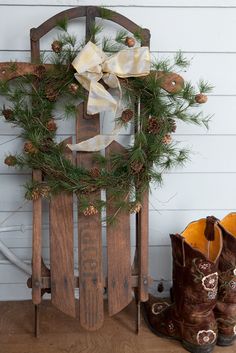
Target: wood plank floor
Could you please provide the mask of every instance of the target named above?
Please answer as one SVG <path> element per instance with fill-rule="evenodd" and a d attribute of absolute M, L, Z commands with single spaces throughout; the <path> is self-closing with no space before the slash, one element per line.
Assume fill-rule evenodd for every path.
<path fill-rule="evenodd" d="M 49 301 L 44 301 L 41 307 L 41 315 L 40 324 L 41 334 L 38 339 L 33 337 L 34 307 L 30 301 L 24 301 L 20 302 L 0 302 L 0 353 L 157 353 L 187 353 L 178 342 L 162 339 L 157 337 L 148 330 L 144 322 L 142 322 L 142 328 L 139 337 L 134 333 L 135 321 L 135 308 L 133 303 L 122 312 L 111 319 L 106 315 L 104 326 L 100 330 L 91 333 L 87 332 L 81 328 L 78 321 L 70 318 L 57 310 L 51 305 Z M 214 353 L 236 353 L 236 345 L 226 348 L 216 347 Z"/>

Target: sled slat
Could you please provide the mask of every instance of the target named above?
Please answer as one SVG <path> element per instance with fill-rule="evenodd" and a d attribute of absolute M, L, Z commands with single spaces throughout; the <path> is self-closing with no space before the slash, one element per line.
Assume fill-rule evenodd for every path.
<path fill-rule="evenodd" d="M 51 293 L 53 305 L 66 314 L 75 317 L 74 279 L 74 267 L 73 244 L 73 195 L 62 191 L 60 194 L 52 197 L 50 204 L 50 241 L 51 285 Z M 72 159 L 72 152 L 66 152 L 67 159 Z M 72 139 L 70 138 L 63 142 L 66 143 L 72 143 Z"/>
<path fill-rule="evenodd" d="M 41 198 L 37 198 L 39 199 L 33 201 L 33 233 L 32 256 L 32 300 L 35 305 L 41 304 L 41 255 L 42 241 L 41 237 L 42 231 L 42 202 Z M 33 170 L 33 176 L 32 174 L 33 181 L 38 182 L 42 182 L 42 175 L 41 171 L 37 170 Z"/>
<path fill-rule="evenodd" d="M 108 223 L 107 228 L 107 250 L 108 272 L 108 305 L 109 315 L 111 316 L 119 312 L 131 302 L 132 298 L 131 268 L 131 264 L 130 225 L 130 216 L 129 212 L 120 210 L 118 214 L 117 212 L 115 223 Z M 124 148 L 116 142 L 112 142 L 110 146 L 106 148 L 106 155 L 107 157 L 112 153 L 121 153 L 126 152 Z M 107 209 L 107 217 L 114 215 L 117 210 L 111 200 L 109 200 L 109 192 L 107 195 L 108 204 Z"/>
<path fill-rule="evenodd" d="M 37 305 L 41 303 L 41 264 L 42 242 L 42 202 L 41 197 L 33 201 L 33 233 L 32 256 L 32 298 L 33 304 Z M 36 42 L 31 40 L 31 60 L 32 62 L 38 59 L 40 56 L 39 42 L 37 40 Z M 39 170 L 33 170 L 32 174 L 32 178 L 34 182 L 42 182 L 42 172 Z M 4 69 L 0 71 L 5 75 L 7 70 Z M 33 100 L 31 104 L 34 104 Z M 2 79 L 4 79 L 1 75 Z"/>
<path fill-rule="evenodd" d="M 139 229 L 138 236 L 138 257 L 139 277 L 139 300 L 143 302 L 148 301 L 148 231 L 149 227 L 148 222 L 148 208 L 149 196 L 148 191 L 144 193 L 142 201 L 142 208 L 138 215 L 138 225 Z"/>
<path fill-rule="evenodd" d="M 79 251 L 79 260 L 80 296 L 79 302 L 80 322 L 83 327 L 90 331 L 98 329 L 103 325 L 104 315 L 103 292 L 102 254 L 102 241 L 101 222 L 100 215 L 85 216 L 82 212 L 78 212 L 78 229 Z M 84 104 L 81 103 L 78 108 L 77 127 L 77 143 L 99 134 L 100 129 L 99 124 L 99 116 L 84 116 Z M 93 166 L 93 153 L 85 152 L 79 152 L 77 155 L 77 165 L 86 167 L 88 169 Z M 90 197 L 90 201 L 92 202 L 97 199 L 100 199 L 100 193 L 94 192 Z"/>

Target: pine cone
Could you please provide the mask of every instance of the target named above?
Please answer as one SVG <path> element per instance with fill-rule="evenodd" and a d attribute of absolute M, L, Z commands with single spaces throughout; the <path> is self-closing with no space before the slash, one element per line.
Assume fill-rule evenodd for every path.
<path fill-rule="evenodd" d="M 2 114 L 7 121 L 13 121 L 14 119 L 14 114 L 12 110 L 10 109 L 5 109 L 5 108 L 2 110 Z"/>
<path fill-rule="evenodd" d="M 53 143 L 53 139 L 49 137 L 45 138 L 44 138 L 41 143 L 40 147 L 40 151 L 44 152 L 48 152 L 52 147 Z"/>
<path fill-rule="evenodd" d="M 40 189 L 40 196 L 42 196 L 44 198 L 49 198 L 51 191 L 51 190 L 50 186 L 46 185 L 42 185 Z"/>
<path fill-rule="evenodd" d="M 97 208 L 93 205 L 91 203 L 83 212 L 84 215 L 87 216 L 96 215 L 98 212 Z"/>
<path fill-rule="evenodd" d="M 101 173 L 99 168 L 95 167 L 94 167 L 90 169 L 90 173 L 91 177 L 95 179 L 100 177 Z"/>
<path fill-rule="evenodd" d="M 131 109 L 127 109 L 123 111 L 121 116 L 121 120 L 125 123 L 127 123 L 133 118 L 134 114 L 134 113 Z"/>
<path fill-rule="evenodd" d="M 40 191 L 39 187 L 35 187 L 32 191 L 28 191 L 25 196 L 27 200 L 31 200 L 35 201 L 39 199 L 40 197 Z"/>
<path fill-rule="evenodd" d="M 175 120 L 171 118 L 168 118 L 169 130 L 169 132 L 173 132 L 172 133 L 176 132 L 176 128 L 177 128 Z"/>
<path fill-rule="evenodd" d="M 160 132 L 161 126 L 160 122 L 154 117 L 150 117 L 148 121 L 148 132 L 154 134 L 158 134 Z"/>
<path fill-rule="evenodd" d="M 135 203 L 132 203 L 130 209 L 130 213 L 139 213 L 142 207 L 142 204 L 139 202 Z"/>
<path fill-rule="evenodd" d="M 87 195 L 97 191 L 98 189 L 98 187 L 93 185 L 89 186 L 88 186 L 82 191 L 79 192 L 82 194 L 83 194 Z"/>
<path fill-rule="evenodd" d="M 52 50 L 56 53 L 60 53 L 62 49 L 62 43 L 60 41 L 56 40 L 54 41 L 53 42 L 51 46 Z"/>
<path fill-rule="evenodd" d="M 15 156 L 10 155 L 6 157 L 4 161 L 5 164 L 9 166 L 15 166 L 17 164 L 17 160 Z"/>
<path fill-rule="evenodd" d="M 144 167 L 143 163 L 136 161 L 135 161 L 131 163 L 131 168 L 135 174 L 136 174 L 140 173 L 143 169 Z"/>
<path fill-rule="evenodd" d="M 25 141 L 24 148 L 25 153 L 34 154 L 38 152 L 38 150 L 33 144 L 31 141 L 27 141 L 26 143 Z"/>
<path fill-rule="evenodd" d="M 71 92 L 69 93 L 76 94 L 78 92 L 79 86 L 79 85 L 75 83 L 72 83 L 68 85 L 68 90 Z"/>
<path fill-rule="evenodd" d="M 35 69 L 35 73 L 37 76 L 37 77 L 41 79 L 44 75 L 46 73 L 46 69 L 44 65 L 38 65 Z"/>
<path fill-rule="evenodd" d="M 49 86 L 48 86 L 45 91 L 46 97 L 50 102 L 55 102 L 58 97 L 59 94 L 58 93 L 53 87 Z"/>
<path fill-rule="evenodd" d="M 125 40 L 125 45 L 129 47 L 134 47 L 135 45 L 135 39 L 133 37 L 129 37 L 127 36 Z"/>
<path fill-rule="evenodd" d="M 202 104 L 206 103 L 208 99 L 207 95 L 205 95 L 201 93 L 199 95 L 198 93 L 195 97 L 195 101 L 200 104 Z"/>
<path fill-rule="evenodd" d="M 55 132 L 57 130 L 57 126 L 55 122 L 55 120 L 56 119 L 52 118 L 47 122 L 46 127 L 50 132 Z"/>
<path fill-rule="evenodd" d="M 170 144 L 172 142 L 172 138 L 170 134 L 166 134 L 163 138 L 162 142 L 165 144 Z"/>

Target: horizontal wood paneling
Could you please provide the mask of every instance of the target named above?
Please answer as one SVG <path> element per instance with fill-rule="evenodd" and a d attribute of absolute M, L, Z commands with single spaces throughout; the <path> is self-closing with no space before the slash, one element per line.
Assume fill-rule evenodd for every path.
<path fill-rule="evenodd" d="M 0 37 L 0 61 L 16 60 L 30 61 L 30 52 L 29 31 L 31 27 L 36 27 L 51 16 L 72 6 L 81 5 L 106 5 L 128 17 L 138 24 L 151 30 L 151 48 L 153 57 L 171 57 L 180 48 L 192 62 L 188 72 L 183 73 L 183 77 L 195 83 L 201 78 L 205 78 L 215 87 L 206 105 L 202 106 L 205 114 L 214 114 L 208 133 L 204 128 L 178 123 L 175 139 L 181 141 L 181 145 L 189 146 L 192 150 L 191 159 L 183 169 L 178 168 L 165 175 L 163 187 L 153 188 L 150 200 L 150 224 L 149 228 L 150 242 L 150 274 L 157 280 L 164 279 L 165 290 L 163 295 L 167 295 L 171 282 L 171 251 L 169 233 L 181 232 L 190 221 L 213 214 L 220 219 L 230 211 L 235 210 L 234 196 L 235 192 L 235 172 L 234 153 L 236 141 L 236 98 L 235 71 L 236 45 L 233 36 L 236 30 L 236 5 L 234 0 L 147 0 L 145 3 L 141 0 L 102 1 L 98 0 L 40 0 L 36 3 L 32 0 L 0 0 L 0 31 L 5 34 Z M 10 140 L 20 132 L 0 118 L 0 223 L 24 202 L 24 190 L 22 186 L 31 175 L 17 175 L 15 170 L 7 168 L 2 162 L 5 154 L 17 151 L 23 146 L 20 140 Z M 31 230 L 1 232 L 1 227 L 32 224 L 32 206 L 30 202 L 0 226 L 0 239 L 23 260 L 31 260 Z M 0 254 L 0 300 L 31 299 L 31 290 L 27 289 L 25 283 L 27 276 L 10 264 Z M 58 121 L 59 139 L 74 134 L 74 121 L 71 119 Z M 73 21 L 69 28 L 71 32 L 78 33 L 78 40 L 84 36 L 84 20 L 79 26 L 77 21 Z M 48 261 L 48 229 L 43 230 L 43 255 Z M 49 50 L 52 39 L 57 35 L 53 30 L 42 42 L 42 48 Z M 112 129 L 108 118 L 104 117 L 103 132 L 108 135 Z M 125 135 L 132 130 L 122 131 L 122 143 L 130 142 Z M 44 224 L 48 224 L 47 205 L 44 214 Z M 134 252 L 134 237 L 132 224 L 132 257 Z M 110 26 L 106 23 L 106 33 L 112 33 Z M 105 247 L 105 229 L 103 229 L 103 243 Z M 158 281 L 153 284 L 152 288 L 154 292 Z M 55 112 L 55 117 L 60 117 L 60 113 Z M 14 25 L 9 26 L 9 18 Z M 104 257 L 107 250 L 104 246 Z M 0 108 L 4 101 L 0 100 Z"/>
<path fill-rule="evenodd" d="M 191 2 L 188 0 L 150 0 L 143 2 L 143 0 L 95 0 L 50 0 L 41 0 L 36 3 L 32 0 L 1 0 L 0 5 L 5 5 L 12 6 L 16 5 L 20 6 L 24 5 L 37 6 L 46 6 L 44 5 L 53 6 L 66 6 L 70 5 L 73 6 L 84 5 L 103 6 L 118 7 L 116 6 L 133 7 L 181 7 L 208 7 L 212 8 L 221 7 L 234 7 L 235 5 L 234 0 L 191 0 Z"/>
<path fill-rule="evenodd" d="M 186 124 L 178 122 L 177 134 L 187 134 L 194 135 L 198 134 L 211 135 L 215 134 L 220 135 L 236 135 L 236 126 L 235 122 L 236 110 L 236 97 L 227 96 L 221 97 L 213 97 L 211 96 L 206 104 L 201 108 L 206 115 L 210 115 L 214 114 L 209 125 L 210 128 L 208 132 L 204 127 L 200 127 Z M 63 119 L 58 122 L 58 134 L 65 134 L 70 135 L 75 132 L 74 127 L 74 123 L 73 119 Z M 9 135 L 13 137 L 20 131 L 14 128 L 13 124 L 7 123 L 0 116 L 0 132 L 1 142 L 2 144 L 5 140 L 2 141 L 2 135 Z M 104 133 L 108 133 L 112 128 L 111 124 L 109 124 L 109 119 L 104 122 Z M 0 102 L 0 108 L 2 105 Z M 9 141 L 11 138 L 9 136 Z"/>
<path fill-rule="evenodd" d="M 23 272 L 7 261 L 1 260 L 0 265 L 0 283 L 3 284 L 13 284 L 11 283 L 17 284 L 21 284 L 26 283 L 28 276 Z"/>
<path fill-rule="evenodd" d="M 163 187 L 155 190 L 154 185 L 152 188 L 152 192 L 150 196 L 150 208 L 153 209 L 153 204 L 158 210 L 173 209 L 235 209 L 235 200 L 231 197 L 236 191 L 235 175 L 229 173 L 224 174 L 218 173 L 214 174 L 208 173 L 203 174 L 199 173 L 188 174 L 168 174 L 164 176 Z M 7 175 L 9 176 L 0 175 L 0 185 L 4 185 L 1 191 L 0 210 L 3 211 L 13 211 L 22 204 L 24 194 L 22 184 L 29 179 L 27 176 L 21 175 Z M 31 210 L 30 201 L 23 207 L 22 211 Z"/>
<path fill-rule="evenodd" d="M 189 68 L 184 72 L 180 72 L 186 81 L 191 81 L 194 85 L 198 83 L 200 78 L 203 78 L 209 82 L 213 88 L 213 92 L 209 95 L 236 95 L 236 88 L 234 78 L 231 73 L 235 70 L 235 65 L 236 53 L 213 53 L 207 52 L 198 53 L 200 52 L 186 53 L 182 54 L 189 60 L 190 64 Z M 174 53 L 159 53 L 153 52 L 152 55 L 153 58 L 162 59 L 170 59 L 170 60 L 174 57 Z M 222 62 L 224 66 L 224 69 L 222 69 Z M 184 47 L 178 47 L 182 49 Z M 159 47 L 157 50 L 159 51 Z"/>
<path fill-rule="evenodd" d="M 22 211 L 29 210 L 33 209 L 32 208 L 31 202 L 27 202 L 23 207 L 24 197 L 24 190 L 21 186 L 25 184 L 25 182 L 31 180 L 30 176 L 18 175 L 9 175 L 11 176 L 0 175 L 1 194 L 0 205 L 0 210 L 3 211 L 13 211 L 15 210 L 22 205 Z"/>
<path fill-rule="evenodd" d="M 235 209 L 235 200 L 232 196 L 236 191 L 235 174 L 213 174 L 209 173 L 203 174 L 196 174 L 173 174 L 165 175 L 164 180 L 163 187 L 155 190 L 153 187 L 150 197 L 151 208 L 153 204 L 158 209 L 180 209 L 178 210 L 195 209 L 201 210 L 208 209 Z"/>
<path fill-rule="evenodd" d="M 157 246 L 155 247 L 153 246 L 149 248 L 149 254 L 152 260 L 149 266 L 150 275 L 154 278 L 159 280 L 162 278 L 169 280 L 171 280 L 171 271 L 170 262 L 171 254 L 171 250 L 170 246 L 161 247 Z M 4 259 L 4 258 L 0 253 L 0 283 L 25 283 L 28 276 Z M 30 262 L 31 256 L 31 248 L 12 248 L 11 250 L 20 258 L 23 260 L 27 260 L 27 262 Z M 49 248 L 43 248 L 42 250 L 43 258 L 46 262 L 49 262 Z M 106 257 L 106 247 L 103 247 L 103 257 L 104 259 L 103 264 L 103 268 L 105 274 L 106 272 L 106 267 L 105 263 Z M 132 258 L 134 254 L 134 248 L 132 248 Z M 76 262 L 74 267 L 78 267 L 78 262 Z M 75 248 L 75 253 L 79 250 Z"/>
<path fill-rule="evenodd" d="M 171 173 L 179 172 L 184 173 L 236 173 L 236 164 L 231 163 L 235 156 L 236 142 L 236 135 L 223 136 L 213 135 L 182 135 L 176 134 L 174 137 L 174 141 L 179 142 L 179 148 L 183 147 L 191 149 L 190 160 L 182 167 L 176 168 L 171 170 Z M 20 151 L 23 146 L 22 141 L 11 140 L 11 138 L 7 136 L 3 136 L 1 139 L 2 143 L 9 141 L 3 145 L 0 145 L 0 161 L 3 161 L 5 157 L 8 153 L 15 153 Z M 17 172 L 15 168 L 9 167 L 2 163 L 0 165 L 0 173 L 14 174 Z M 129 145 L 130 137 L 120 136 L 118 140 L 124 145 Z M 20 170 L 19 174 L 26 173 L 30 173 L 30 170 Z M 61 137 L 58 139 L 61 140 L 65 138 Z"/>
<path fill-rule="evenodd" d="M 181 74 L 186 80 L 190 80 L 193 84 L 197 84 L 200 78 L 204 78 L 214 87 L 213 91 L 211 95 L 236 95 L 236 89 L 234 79 L 232 73 L 235 67 L 236 53 L 184 53 L 184 56 L 190 61 L 190 65 L 189 69 L 185 72 L 181 72 Z M 29 52 L 7 51 L 6 52 L 0 51 L 0 55 L 1 61 L 8 61 L 12 60 L 25 61 L 30 61 Z M 155 61 L 157 59 L 173 59 L 175 52 L 171 53 L 163 52 L 159 54 L 156 52 L 152 52 L 152 61 Z M 224 64 L 224 70 L 221 69 L 222 61 Z M 176 48 L 177 50 L 180 48 Z"/>
<path fill-rule="evenodd" d="M 32 296 L 31 295 L 31 289 L 27 288 L 26 284 L 25 283 L 21 283 L 17 284 L 13 283 L 9 284 L 10 283 L 5 284 L 1 284 L 0 282 L 0 299 L 1 301 L 20 300 L 30 300 Z"/>
<path fill-rule="evenodd" d="M 169 234 L 176 233 L 181 233 L 184 229 L 191 221 L 206 217 L 206 216 L 213 215 L 218 218 L 221 219 L 227 214 L 234 211 L 236 209 L 207 209 L 203 210 L 199 209 L 187 210 L 167 210 L 159 209 L 157 210 L 150 210 L 149 216 L 150 220 L 149 225 L 149 230 L 150 246 L 170 246 L 170 241 Z M 0 229 L 0 240 L 7 246 L 10 248 L 30 248 L 32 244 L 32 230 L 26 227 L 32 225 L 32 212 L 18 212 L 5 223 Z M 47 214 L 44 212 L 44 220 L 43 239 L 42 243 L 45 248 L 49 247 L 48 224 Z M 133 247 L 135 243 L 134 224 L 132 220 L 131 225 L 131 243 Z M 10 214 L 6 212 L 0 212 L 0 222 Z M 17 229 L 15 230 L 8 228 L 8 232 L 6 227 L 11 227 L 22 224 L 22 230 Z M 75 223 L 74 228 L 75 235 L 74 240 L 76 246 L 78 245 L 77 236 L 77 229 Z M 103 229 L 103 244 L 106 245 L 105 227 Z M 2 229 L 5 232 L 1 232 Z M 155 204 L 156 207 L 157 202 Z"/>
<path fill-rule="evenodd" d="M 142 27 L 148 27 L 151 31 L 152 35 L 151 40 L 151 49 L 165 51 L 181 49 L 185 51 L 218 51 L 236 51 L 236 44 L 232 37 L 236 30 L 235 15 L 236 8 L 215 8 L 214 11 L 210 8 L 189 8 L 185 7 L 153 8 L 151 10 L 147 7 L 141 8 L 137 7 L 135 10 L 131 7 L 121 7 L 117 6 L 116 11 L 130 18 Z M 17 7 L 14 12 L 10 6 L 1 6 L 1 13 L 0 32 L 6 34 L 0 37 L 0 49 L 13 49 L 17 50 L 28 49 L 30 44 L 27 35 L 31 27 L 36 27 L 47 19 L 60 11 L 60 7 L 49 6 L 45 9 L 44 7 L 37 7 L 37 11 L 32 11 L 30 6 L 24 6 L 24 16 L 18 16 Z M 78 31 L 78 25 L 75 20 L 70 30 L 74 31 L 77 27 L 78 39 L 82 34 L 82 30 Z M 10 30 L 6 31 L 7 22 L 10 17 L 12 22 L 18 25 L 10 28 Z M 50 43 L 49 38 L 45 38 L 45 43 L 47 50 Z M 222 22 L 222 18 L 228 18 L 224 22 L 224 26 L 219 26 L 219 22 Z M 167 17 L 168 19 L 168 29 L 163 36 L 163 28 L 165 29 L 167 25 Z M 15 28 L 21 35 L 16 35 Z M 67 8 L 62 6 L 61 11 Z M 209 27 L 209 18 L 211 24 Z M 28 21 L 24 21 L 27 17 Z"/>

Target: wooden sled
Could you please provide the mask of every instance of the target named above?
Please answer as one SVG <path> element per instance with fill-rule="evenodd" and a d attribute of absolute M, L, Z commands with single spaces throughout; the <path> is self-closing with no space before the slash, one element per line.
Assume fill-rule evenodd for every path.
<path fill-rule="evenodd" d="M 75 300 L 74 289 L 79 286 L 79 319 L 82 327 L 92 331 L 98 329 L 103 325 L 104 317 L 104 288 L 107 289 L 109 315 L 114 315 L 119 312 L 131 302 L 133 297 L 133 288 L 138 288 L 137 297 L 138 302 L 148 300 L 148 194 L 144 196 L 142 212 L 137 216 L 136 262 L 132 272 L 131 259 L 130 228 L 130 215 L 126 213 L 121 213 L 115 225 L 108 225 L 107 230 L 107 278 L 104 278 L 102 264 L 102 228 L 100 216 L 87 217 L 80 213 L 78 215 L 79 278 L 74 276 L 73 246 L 73 200 L 72 195 L 62 194 L 53 198 L 50 203 L 50 276 L 42 277 L 41 246 L 42 204 L 40 200 L 34 202 L 33 219 L 34 226 L 33 237 L 33 256 L 32 293 L 33 303 L 37 306 L 41 303 L 42 290 L 50 289 L 52 302 L 55 306 L 66 314 L 75 317 Z M 40 39 L 57 25 L 58 20 L 65 18 L 72 19 L 86 17 L 86 39 L 90 37 L 89 30 L 96 17 L 100 17 L 101 11 L 99 7 L 82 6 L 64 11 L 51 18 L 38 27 L 31 30 L 31 45 L 32 61 L 36 62 L 39 58 L 40 52 Z M 82 102 L 78 108 L 78 114 L 76 124 L 76 138 L 79 142 L 99 134 L 99 116 L 87 116 L 85 106 Z M 142 29 L 128 19 L 113 11 L 111 15 L 112 21 L 117 23 L 132 33 L 140 31 L 143 38 L 142 45 L 148 46 L 150 35 L 148 30 Z M 76 164 L 88 167 L 93 167 L 92 153 L 81 152 L 77 153 Z M 107 155 L 124 148 L 114 141 L 106 150 Z M 33 180 L 39 180 L 43 177 L 39 171 L 33 171 Z M 38 312 L 36 308 L 36 317 L 35 334 L 39 335 Z M 110 202 L 108 212 L 112 212 L 112 206 Z M 68 158 L 72 158 L 72 154 L 68 151 Z M 93 196 L 99 198 L 100 194 Z"/>
<path fill-rule="evenodd" d="M 140 303 L 148 300 L 148 286 L 151 280 L 148 275 L 148 192 L 143 197 L 141 210 L 136 216 L 136 240 L 134 261 L 131 265 L 130 218 L 129 213 L 120 212 L 115 225 L 108 225 L 106 230 L 107 244 L 107 276 L 104 276 L 102 265 L 103 260 L 102 227 L 100 216 L 87 217 L 82 213 L 78 212 L 78 242 L 79 276 L 74 276 L 74 240 L 73 195 L 62 193 L 50 199 L 49 210 L 50 263 L 50 269 L 46 267 L 42 259 L 42 199 L 33 201 L 33 241 L 32 264 L 32 276 L 28 281 L 28 286 L 32 288 L 32 300 L 35 307 L 35 335 L 39 336 L 39 306 L 45 292 L 51 293 L 52 304 L 69 316 L 76 317 L 75 302 L 75 289 L 79 287 L 79 319 L 82 327 L 90 331 L 99 329 L 103 325 L 104 317 L 104 288 L 107 295 L 109 316 L 117 314 L 131 302 L 135 293 L 137 309 L 136 331 L 139 332 L 140 326 Z M 31 29 L 31 52 L 32 64 L 22 63 L 17 63 L 17 69 L 12 73 L 6 73 L 7 63 L 0 63 L 0 79 L 5 78 L 11 79 L 24 74 L 34 72 L 34 63 L 38 62 L 40 57 L 40 39 L 56 26 L 59 20 L 64 19 L 86 18 L 86 38 L 91 40 L 89 30 L 97 17 L 101 17 L 99 7 L 87 6 L 81 6 L 64 11 L 51 18 L 38 27 Z M 99 134 L 100 130 L 99 116 L 87 116 L 85 103 L 81 103 L 78 107 L 76 123 L 76 141 L 80 142 Z M 142 39 L 141 45 L 149 46 L 150 38 L 149 30 L 141 28 L 125 17 L 111 10 L 111 21 L 120 25 L 132 33 L 140 32 Z M 162 87 L 171 92 L 182 82 L 182 78 L 175 74 L 167 74 Z M 77 165 L 81 165 L 91 168 L 93 164 L 93 154 L 89 152 L 78 152 L 74 161 Z M 117 151 L 121 152 L 125 149 L 115 141 L 106 150 L 106 156 Z M 34 170 L 32 176 L 34 181 L 42 181 L 44 175 L 38 170 Z M 111 201 L 107 210 L 107 214 L 111 214 L 114 208 Z M 73 160 L 72 153 L 67 150 L 66 157 Z M 64 143 L 71 143 L 73 138 L 68 138 Z M 94 198 L 100 198 L 100 193 L 95 193 Z M 159 75 L 164 75 L 160 71 Z"/>

